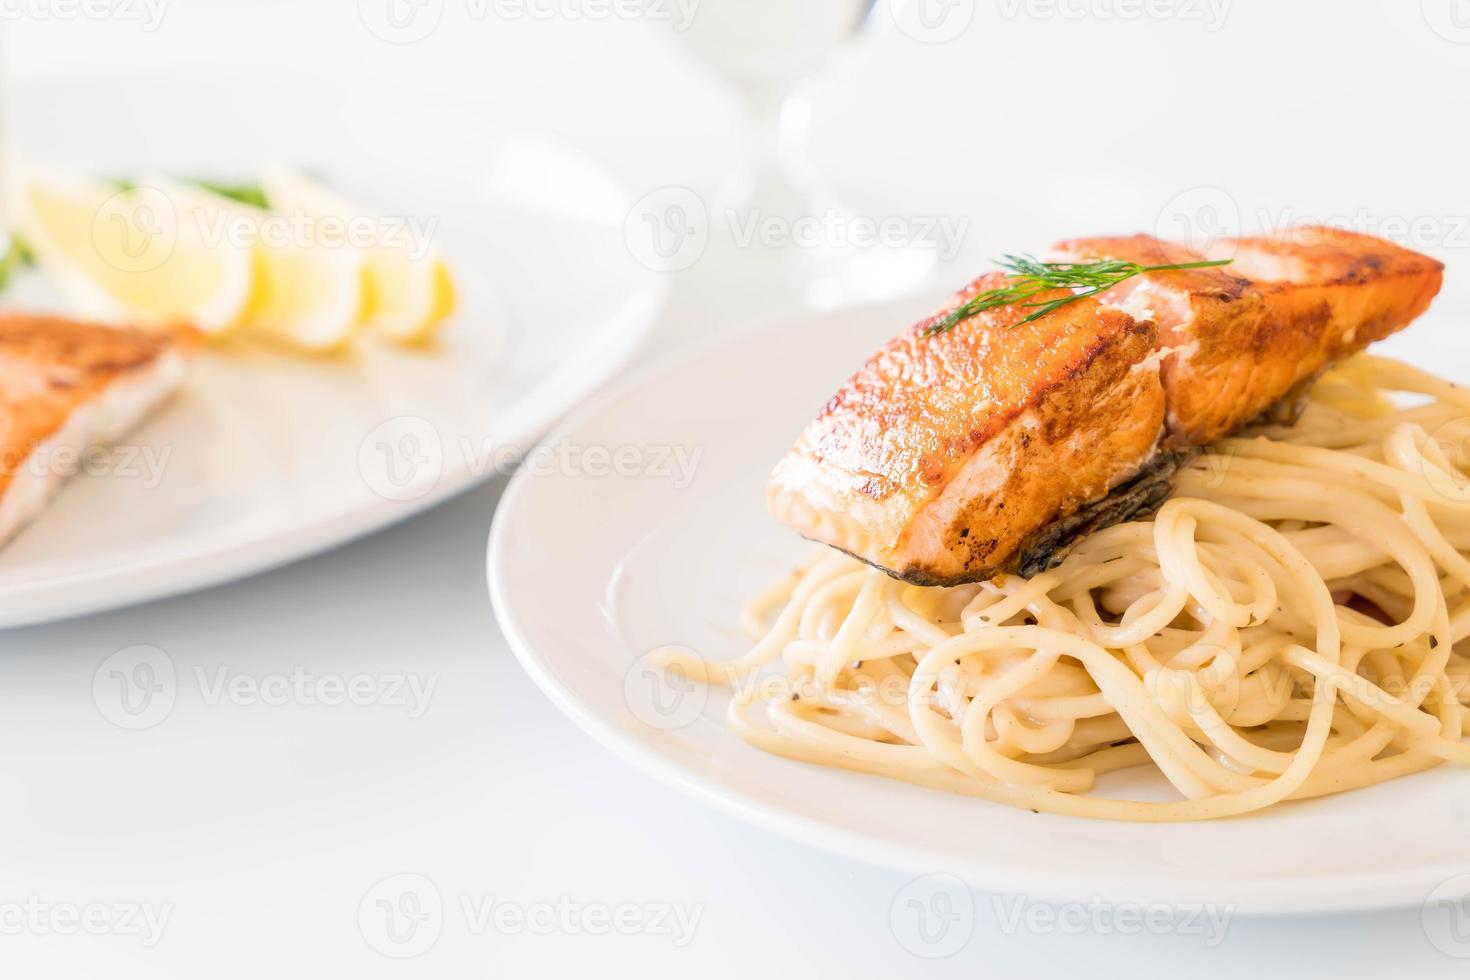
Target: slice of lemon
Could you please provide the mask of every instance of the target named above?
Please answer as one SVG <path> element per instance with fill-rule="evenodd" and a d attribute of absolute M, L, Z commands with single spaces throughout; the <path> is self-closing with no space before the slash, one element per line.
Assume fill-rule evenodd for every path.
<path fill-rule="evenodd" d="M 251 295 L 254 264 L 251 248 L 226 239 L 213 239 L 209 228 L 173 188 L 151 182 L 123 191 L 103 182 L 32 176 L 21 180 L 15 200 L 18 224 L 42 269 L 84 315 L 157 327 L 187 323 L 208 334 L 221 334 L 236 325 Z"/>
<path fill-rule="evenodd" d="M 401 344 L 426 341 L 453 312 L 457 300 L 454 279 L 446 261 L 430 240 L 421 223 L 384 220 L 350 202 L 304 174 L 274 168 L 261 175 L 261 185 L 273 210 L 295 221 L 305 219 L 338 229 L 362 250 L 364 266 L 364 299 L 362 319 L 366 328 Z"/>
<path fill-rule="evenodd" d="M 313 227 L 290 221 L 288 216 L 262 210 L 201 188 L 189 187 L 174 191 L 208 228 L 224 229 L 223 236 L 253 248 L 253 288 L 240 319 L 245 332 L 312 352 L 331 352 L 346 343 L 356 331 L 363 304 L 363 262 L 361 252 L 344 241 L 319 235 Z"/>

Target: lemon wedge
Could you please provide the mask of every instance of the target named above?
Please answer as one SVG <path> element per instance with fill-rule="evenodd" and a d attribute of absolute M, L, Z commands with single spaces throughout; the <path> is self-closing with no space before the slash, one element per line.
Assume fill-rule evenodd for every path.
<path fill-rule="evenodd" d="M 362 322 L 367 329 L 398 343 L 408 344 L 427 341 L 456 308 L 456 288 L 448 264 L 419 225 L 384 220 L 345 199 L 306 175 L 276 168 L 262 174 L 260 184 L 273 210 L 296 220 L 302 217 L 339 228 L 361 251 L 363 262 L 363 291 Z"/>
<path fill-rule="evenodd" d="M 213 236 L 251 247 L 253 259 L 253 286 L 240 318 L 243 332 L 311 352 L 330 352 L 342 346 L 355 334 L 363 304 L 363 268 L 361 252 L 342 240 L 320 236 L 313 227 L 289 220 L 289 216 L 251 206 L 205 189 L 191 186 L 178 188 L 173 191 L 205 227 L 214 229 Z"/>
<path fill-rule="evenodd" d="M 15 201 L 18 224 L 43 271 L 55 282 L 82 314 L 112 321 L 126 320 L 157 328 L 185 322 L 208 334 L 220 334 L 236 326 L 251 296 L 254 264 L 252 248 L 227 239 L 215 240 L 188 202 L 181 199 L 174 188 L 150 182 L 123 191 L 102 181 L 22 178 Z"/>

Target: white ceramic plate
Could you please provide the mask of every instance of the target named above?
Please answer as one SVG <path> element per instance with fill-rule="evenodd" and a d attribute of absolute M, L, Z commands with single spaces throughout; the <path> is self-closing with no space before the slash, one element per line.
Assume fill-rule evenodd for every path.
<path fill-rule="evenodd" d="M 666 643 L 687 644 L 713 657 L 731 658 L 746 648 L 735 619 L 741 605 L 811 548 L 764 513 L 763 485 L 770 467 L 825 398 L 871 349 L 923 310 L 899 305 L 810 320 L 651 368 L 580 409 L 548 440 L 574 462 L 592 448 L 625 458 L 622 476 L 569 462 L 516 475 L 498 510 L 489 545 L 491 588 L 501 624 L 526 669 L 558 705 L 602 744 L 657 776 L 747 820 L 817 846 L 917 875 L 954 873 L 978 888 L 1068 901 L 1228 903 L 1242 913 L 1287 914 L 1415 904 L 1470 892 L 1470 772 L 1448 767 L 1343 796 L 1286 805 L 1236 820 L 1184 825 L 1122 824 L 1038 814 L 765 755 L 729 733 L 722 722 L 727 695 L 697 687 L 656 689 L 637 662 L 648 650 Z M 1444 362 L 1454 320 L 1433 315 L 1385 349 L 1470 379 L 1470 365 Z M 697 462 L 691 480 L 649 471 L 665 452 L 671 446 Z M 1105 784 L 1109 792 L 1161 792 L 1142 775 Z"/>
<path fill-rule="evenodd" d="M 73 478 L 48 510 L 0 553 L 0 627 L 43 621 L 199 587 L 269 567 L 384 526 L 502 471 L 565 410 L 624 365 L 662 306 L 665 284 L 630 258 L 622 239 L 624 200 L 616 182 L 568 148 L 487 128 L 478 109 L 439 98 L 425 102 L 393 90 L 338 87 L 310 76 L 254 76 L 222 70 L 21 82 L 6 90 L 11 145 L 29 158 L 95 173 L 249 176 L 257 164 L 316 167 L 343 191 L 384 213 L 432 221 L 462 285 L 461 308 L 438 346 L 420 352 L 368 347 L 349 360 L 309 360 L 268 352 L 203 354 L 179 398 L 131 437 L 105 473 Z M 10 302 L 45 301 L 34 280 L 2 298 Z"/>
<path fill-rule="evenodd" d="M 463 303 L 439 345 L 419 352 L 369 346 L 349 360 L 306 360 L 267 351 L 202 354 L 182 395 L 126 441 L 104 473 L 72 479 L 44 515 L 0 552 L 0 627 L 54 619 L 207 585 L 287 561 L 399 520 L 505 469 L 563 412 L 626 363 L 663 303 L 664 283 L 629 257 L 622 239 L 623 193 L 612 179 L 567 147 L 488 128 L 477 106 L 376 88 L 343 88 L 310 75 L 251 75 L 219 69 L 22 80 L 6 90 L 11 147 L 30 159 L 94 173 L 244 176 L 269 164 L 315 167 L 351 196 L 391 216 L 410 216 L 431 227 L 459 275 Z M 33 280 L 2 298 L 13 304 L 47 300 Z"/>

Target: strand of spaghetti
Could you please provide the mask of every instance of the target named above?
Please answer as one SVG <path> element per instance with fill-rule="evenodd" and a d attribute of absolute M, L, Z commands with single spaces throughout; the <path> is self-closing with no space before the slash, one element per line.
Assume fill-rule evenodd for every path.
<path fill-rule="evenodd" d="M 1030 604 L 1046 594 L 1058 579 L 1053 573 L 1044 573 L 1024 582 L 1021 587 L 995 601 L 993 595 L 982 589 L 962 611 L 960 620 L 966 630 L 974 630 L 1005 622 L 1023 610 Z"/>
<path fill-rule="evenodd" d="M 1356 379 L 1362 387 L 1369 389 L 1383 388 L 1427 395 L 1441 402 L 1447 402 L 1466 412 L 1470 412 L 1470 391 L 1462 387 L 1401 361 L 1380 356 L 1363 353 L 1343 362 L 1337 367 L 1344 375 Z"/>
<path fill-rule="evenodd" d="M 1470 561 L 1453 548 L 1430 518 L 1428 508 L 1423 500 L 1412 495 L 1400 493 L 1400 499 L 1405 521 L 1437 563 L 1462 584 L 1470 588 Z M 1418 444 L 1423 432 L 1416 433 L 1408 425 L 1397 428 L 1386 443 L 1389 457 L 1405 470 L 1428 464 Z"/>
<path fill-rule="evenodd" d="M 765 636 L 745 655 L 732 661 L 722 663 L 706 660 L 687 650 L 675 647 L 660 647 L 649 653 L 651 663 L 666 669 L 677 666 L 693 679 L 709 684 L 728 684 L 752 674 L 778 656 L 786 642 L 794 636 L 805 611 L 807 601 L 816 590 L 825 584 L 833 573 L 852 564 L 852 560 L 842 555 L 825 556 L 806 570 L 786 606 Z"/>
<path fill-rule="evenodd" d="M 1463 414 L 1465 410 L 1438 404 L 1432 404 L 1405 410 L 1388 417 L 1372 419 L 1324 428 L 1315 428 L 1305 425 L 1294 428 L 1273 427 L 1262 431 L 1261 435 L 1299 445 L 1308 445 L 1329 449 L 1347 449 L 1376 441 L 1394 426 L 1406 423 L 1433 428 L 1437 428 Z"/>
<path fill-rule="evenodd" d="M 1396 491 L 1407 492 L 1461 513 L 1470 512 L 1470 497 L 1457 500 L 1448 499 L 1429 485 L 1427 479 L 1410 474 L 1389 465 L 1346 452 L 1270 441 L 1261 438 L 1249 439 L 1230 438 L 1216 444 L 1220 451 L 1238 457 L 1284 462 L 1304 462 L 1330 472 L 1349 473 Z"/>
<path fill-rule="evenodd" d="M 897 628 L 921 641 L 930 645 L 944 641 L 954 634 L 933 622 L 910 607 L 905 601 L 905 590 L 890 587 L 886 602 L 890 617 Z"/>
<path fill-rule="evenodd" d="M 1054 650 L 1079 660 L 1169 780 L 1190 799 L 1208 795 L 1210 787 L 1190 770 L 1183 757 L 1199 749 L 1165 719 L 1157 705 L 1151 702 L 1139 679 L 1098 645 L 1066 633 L 1030 626 L 992 628 L 957 638 L 935 648 L 917 664 L 909 690 L 910 714 L 915 730 L 928 745 L 940 738 L 929 701 L 929 693 L 941 665 L 962 652 L 971 653 L 1010 646 Z"/>
<path fill-rule="evenodd" d="M 1389 647 L 1408 642 L 1428 630 L 1438 603 L 1443 602 L 1433 562 L 1399 515 L 1367 497 L 1341 497 L 1334 501 L 1334 516 L 1354 522 L 1358 527 L 1372 527 L 1377 546 L 1383 548 L 1398 565 L 1408 573 L 1414 586 L 1415 603 L 1411 615 L 1398 625 L 1370 626 L 1354 621 L 1343 621 L 1341 629 L 1350 642 L 1364 646 Z M 1280 481 L 1279 497 L 1273 499 L 1273 510 L 1279 519 L 1313 520 L 1322 516 L 1319 502 L 1311 499 L 1309 489 L 1292 481 Z M 1255 495 L 1270 492 L 1268 488 L 1246 485 L 1237 490 Z M 1222 508 L 1232 521 L 1253 519 L 1234 511 Z M 1312 576 L 1320 582 L 1320 574 Z"/>
<path fill-rule="evenodd" d="M 1247 626 L 1263 620 L 1276 605 L 1277 591 L 1269 575 L 1258 567 L 1246 570 L 1255 599 L 1250 605 L 1241 605 L 1205 566 L 1200 548 L 1196 545 L 1195 534 L 1198 524 L 1182 507 L 1159 513 L 1154 525 L 1156 548 L 1165 578 L 1182 582 L 1190 595 L 1201 604 L 1212 619 L 1236 627 Z"/>
<path fill-rule="evenodd" d="M 857 658 L 857 647 L 872 620 L 883 607 L 882 597 L 886 583 L 882 578 L 866 574 L 856 599 L 830 644 L 829 650 L 816 665 L 816 677 L 818 685 L 828 688 L 834 682 L 843 665 Z"/>
<path fill-rule="evenodd" d="M 1022 689 L 1033 680 L 1047 672 L 1057 661 L 1058 653 L 1045 649 L 1039 649 L 1022 663 L 991 683 L 984 692 L 971 699 L 965 711 L 960 731 L 962 751 L 980 769 L 996 779 L 1010 784 L 1041 785 L 1062 792 L 1080 792 L 1090 788 L 1095 775 L 1086 769 L 1052 770 L 1015 761 L 1002 755 L 986 737 L 986 722 L 996 705 Z"/>

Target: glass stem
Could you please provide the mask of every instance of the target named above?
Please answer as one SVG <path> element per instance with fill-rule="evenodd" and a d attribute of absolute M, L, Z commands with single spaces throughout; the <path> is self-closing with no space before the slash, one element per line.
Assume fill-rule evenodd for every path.
<path fill-rule="evenodd" d="M 750 119 L 752 144 L 744 197 L 746 207 L 759 210 L 762 214 L 794 219 L 809 212 L 813 206 L 810 180 L 805 167 L 797 164 L 803 157 L 810 113 L 807 100 L 792 93 L 791 86 L 784 84 L 751 82 L 740 86 L 742 99 Z"/>

